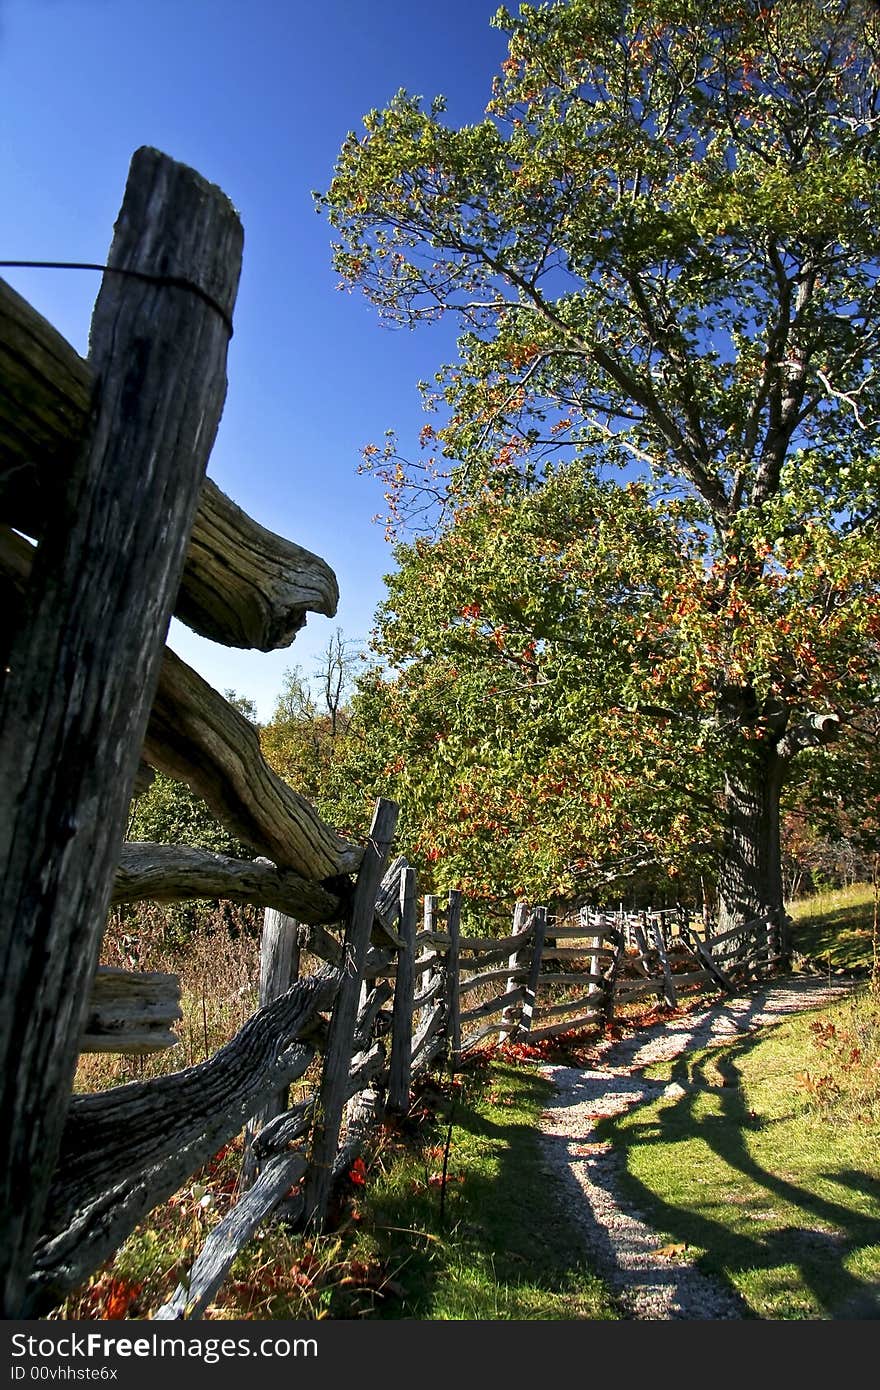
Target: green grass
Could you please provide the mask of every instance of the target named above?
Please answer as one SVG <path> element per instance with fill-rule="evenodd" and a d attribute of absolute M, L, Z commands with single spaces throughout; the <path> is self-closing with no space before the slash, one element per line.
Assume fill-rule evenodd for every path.
<path fill-rule="evenodd" d="M 618 1317 L 608 1291 L 588 1267 L 559 1207 L 552 1180 L 542 1168 L 538 1119 L 553 1090 L 530 1063 L 475 1060 L 456 1081 L 423 1083 L 413 1114 L 402 1126 L 380 1131 L 364 1166 L 364 1184 L 348 1183 L 335 1213 L 336 1229 L 321 1238 L 303 1238 L 276 1224 L 265 1227 L 237 1260 L 207 1316 L 222 1319 L 403 1318 L 423 1320 L 598 1320 Z M 61 1315 L 68 1318 L 144 1317 L 154 1312 L 183 1276 L 211 1226 L 232 1204 L 240 1153 L 234 1146 L 169 1203 L 155 1210 L 104 1269 L 66 1303 Z M 444 1198 L 443 1167 L 449 1119 L 452 1123 Z"/>
<path fill-rule="evenodd" d="M 792 904 L 788 910 L 793 920 L 792 937 L 795 950 L 823 969 L 850 971 L 870 971 L 874 968 L 875 892 L 870 884 L 859 884 L 848 888 L 825 892 Z"/>
<path fill-rule="evenodd" d="M 559 1209 L 558 1196 L 542 1165 L 538 1129 L 539 1116 L 551 1094 L 551 1086 L 522 1062 L 497 1062 L 461 1077 L 457 1093 L 447 1090 L 439 1102 L 436 1121 L 429 1121 L 420 1143 L 374 1164 L 361 1208 L 361 1231 L 355 1257 L 373 1256 L 383 1264 L 401 1293 L 376 1311 L 385 1316 L 438 1320 L 459 1319 L 598 1319 L 616 1317 L 612 1302 L 598 1279 L 588 1269 Z M 450 1115 L 452 1126 L 444 1210 L 441 1216 L 443 1152 Z"/>
<path fill-rule="evenodd" d="M 625 1161 L 624 1193 L 661 1234 L 658 1244 L 685 1244 L 707 1272 L 739 1294 L 749 1314 L 762 1319 L 874 1318 L 880 1314 L 880 997 L 866 985 L 855 998 L 822 1010 L 798 1016 L 771 1029 L 649 1069 L 647 1075 L 679 1082 L 683 1092 L 600 1124 L 598 1137 L 612 1142 Z"/>

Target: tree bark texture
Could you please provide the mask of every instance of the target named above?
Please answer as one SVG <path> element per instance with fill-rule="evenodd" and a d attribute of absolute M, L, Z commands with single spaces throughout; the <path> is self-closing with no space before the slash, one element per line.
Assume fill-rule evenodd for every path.
<path fill-rule="evenodd" d="M 780 838 L 780 799 L 787 763 L 771 744 L 757 748 L 736 777 L 729 774 L 726 785 L 726 825 L 718 880 L 719 930 L 724 931 L 762 916 L 781 915 L 783 911 L 783 893 Z"/>

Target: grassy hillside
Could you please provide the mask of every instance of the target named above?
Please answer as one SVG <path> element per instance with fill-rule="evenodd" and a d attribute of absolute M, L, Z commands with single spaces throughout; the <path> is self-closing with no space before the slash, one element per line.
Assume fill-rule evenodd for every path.
<path fill-rule="evenodd" d="M 792 904 L 788 910 L 793 920 L 793 942 L 795 949 L 814 964 L 824 969 L 851 971 L 869 971 L 874 970 L 877 933 L 877 898 L 875 890 L 868 884 L 859 884 L 844 889 L 827 891 Z"/>

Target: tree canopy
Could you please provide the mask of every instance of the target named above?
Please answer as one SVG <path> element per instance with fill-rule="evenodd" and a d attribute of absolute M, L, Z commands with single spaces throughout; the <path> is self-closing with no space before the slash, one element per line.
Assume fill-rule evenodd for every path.
<path fill-rule="evenodd" d="M 421 704 L 445 665 L 477 677 L 494 649 L 520 652 L 494 698 L 532 770 L 484 749 L 486 775 L 501 802 L 516 781 L 527 797 L 560 756 L 586 794 L 608 799 L 619 828 L 642 816 L 638 838 L 674 841 L 675 814 L 714 803 L 725 826 L 720 882 L 726 909 L 735 917 L 781 906 L 778 798 L 793 757 L 838 735 L 855 709 L 876 703 L 878 686 L 878 288 L 880 90 L 876 14 L 858 0 L 630 0 L 570 0 L 495 15 L 510 44 L 483 121 L 457 130 L 446 125 L 442 99 L 427 106 L 403 90 L 345 141 L 323 206 L 338 234 L 334 260 L 344 282 L 361 287 L 386 321 L 409 326 L 450 316 L 460 325 L 457 359 L 421 387 L 439 422 L 423 430 L 423 462 L 410 466 L 389 446 L 368 453 L 386 483 L 399 567 L 383 617 L 381 645 L 401 675 L 394 695 L 400 729 L 421 730 L 422 768 L 438 765 Z M 452 693 L 436 714 L 446 744 L 450 773 L 467 760 L 490 684 L 471 711 Z M 424 501 L 434 502 L 433 532 L 414 542 L 405 526 Z M 632 807 L 621 767 L 654 801 Z"/>

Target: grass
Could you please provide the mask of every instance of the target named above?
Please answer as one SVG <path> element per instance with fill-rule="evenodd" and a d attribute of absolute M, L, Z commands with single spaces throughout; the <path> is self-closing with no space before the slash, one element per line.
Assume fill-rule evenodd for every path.
<path fill-rule="evenodd" d="M 601 1124 L 597 1138 L 610 1139 L 624 1160 L 626 1194 L 659 1232 L 658 1245 L 687 1245 L 706 1269 L 740 1295 L 747 1315 L 774 1320 L 880 1316 L 880 995 L 866 983 L 852 1000 L 650 1071 L 680 1084 L 681 1093 Z M 409 1318 L 423 1320 L 563 1320 L 616 1318 L 614 1300 L 581 1258 L 541 1162 L 537 1124 L 551 1089 L 524 1055 L 473 1058 L 455 1082 L 424 1082 L 406 1124 L 380 1131 L 363 1168 L 355 1170 L 342 1196 L 333 1233 L 308 1240 L 272 1223 L 243 1251 L 208 1314 L 217 1319 Z M 67 1318 L 149 1317 L 174 1290 L 215 1222 L 235 1203 L 241 1151 L 237 1140 L 135 1231 L 111 1262 L 58 1310 Z M 254 943 L 241 939 L 226 947 L 219 931 L 186 962 L 182 1058 L 83 1060 L 79 1084 L 89 1089 L 197 1060 L 216 1047 L 252 1008 Z M 795 949 L 818 968 L 869 973 L 874 963 L 874 894 L 865 886 L 793 906 Z M 218 1016 L 206 1012 L 205 995 L 214 997 Z"/>
<path fill-rule="evenodd" d="M 748 1316 L 771 1319 L 880 1318 L 880 997 L 867 985 L 847 1001 L 788 1020 L 776 1027 L 648 1069 L 646 1075 L 679 1083 L 680 1092 L 599 1125 L 596 1138 L 610 1140 L 623 1159 L 625 1195 L 660 1233 L 658 1245 L 687 1246 L 702 1268 L 739 1295 Z"/>
<path fill-rule="evenodd" d="M 858 884 L 847 888 L 824 892 L 792 904 L 788 910 L 793 920 L 792 937 L 795 950 L 823 969 L 851 971 L 870 971 L 875 968 L 875 954 L 877 899 L 875 889 L 869 884 Z"/>
<path fill-rule="evenodd" d="M 584 1263 L 541 1165 L 537 1122 L 552 1089 L 531 1064 L 476 1058 L 456 1081 L 423 1083 L 412 1113 L 402 1127 L 382 1130 L 371 1155 L 343 1192 L 333 1234 L 309 1240 L 276 1225 L 269 1226 L 239 1257 L 208 1315 L 220 1319 L 406 1318 L 424 1320 L 551 1320 L 616 1318 L 611 1296 Z M 232 1204 L 240 1153 L 233 1145 L 169 1203 L 155 1210 L 106 1267 L 64 1305 L 60 1315 L 67 1318 L 146 1317 L 170 1294 L 215 1221 Z M 450 1119 L 452 1124 L 445 1186 L 442 1175 Z"/>

